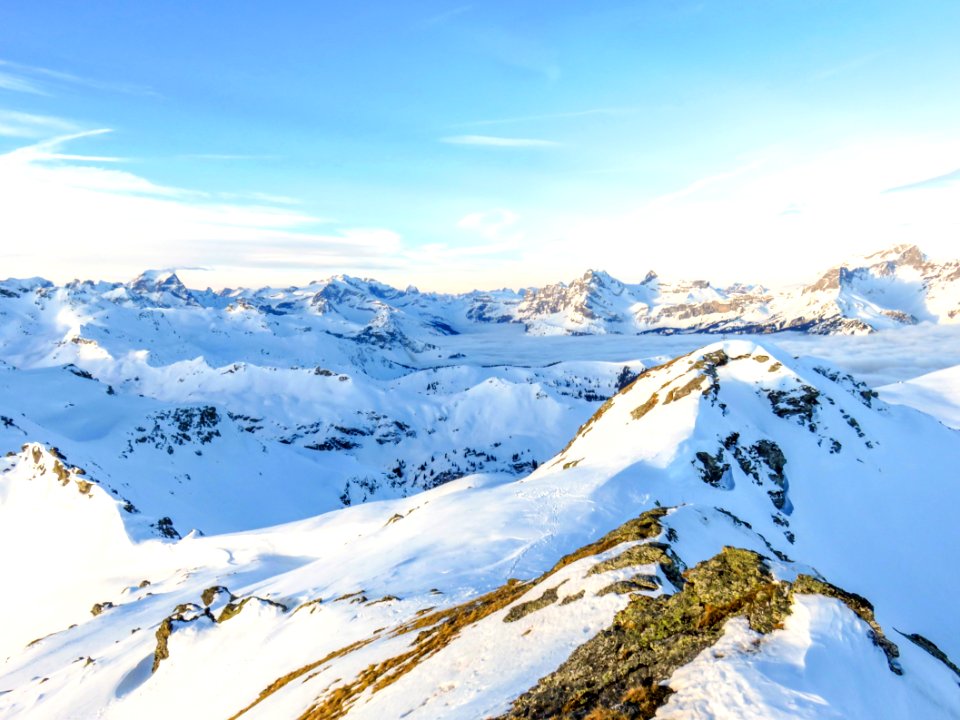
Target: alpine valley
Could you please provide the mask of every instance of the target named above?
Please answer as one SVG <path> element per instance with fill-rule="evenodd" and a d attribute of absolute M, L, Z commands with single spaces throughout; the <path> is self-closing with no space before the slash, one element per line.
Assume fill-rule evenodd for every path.
<path fill-rule="evenodd" d="M 549 287 L 444 295 L 341 275 L 295 288 L 188 290 L 173 271 L 149 271 L 128 283 L 75 281 L 59 286 L 39 278 L 0 281 L 0 635 L 0 718 L 528 719 L 721 718 L 960 718 L 960 531 L 960 261 L 932 262 L 915 246 L 900 246 L 828 269 L 802 287 L 664 280 L 652 272 L 633 285 L 597 270 Z"/>

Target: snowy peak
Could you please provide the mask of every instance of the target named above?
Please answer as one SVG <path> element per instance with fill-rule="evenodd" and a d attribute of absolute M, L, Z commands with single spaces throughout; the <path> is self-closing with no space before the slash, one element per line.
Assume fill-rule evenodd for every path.
<path fill-rule="evenodd" d="M 128 290 L 134 295 L 148 299 L 162 307 L 184 305 L 196 306 L 198 304 L 192 293 L 185 286 L 173 270 L 149 270 L 144 272 L 127 285 Z"/>
<path fill-rule="evenodd" d="M 516 307 L 515 321 L 523 322 L 530 334 L 673 333 L 685 332 L 762 333 L 792 330 L 821 334 L 859 334 L 921 322 L 955 322 L 960 314 L 960 262 L 931 263 L 916 245 L 901 245 L 825 271 L 816 281 L 797 290 L 771 292 L 762 286 L 739 283 L 721 289 L 704 280 L 666 282 L 650 272 L 640 284 L 631 285 L 620 282 L 605 273 L 591 270 L 569 284 L 561 283 L 529 291 Z"/>
<path fill-rule="evenodd" d="M 871 254 L 851 262 L 827 270 L 817 282 L 804 288 L 804 293 L 823 292 L 837 292 L 855 285 L 858 280 L 863 280 L 888 278 L 902 281 L 916 278 L 916 274 L 936 270 L 937 266 L 928 262 L 926 257 L 916 245 L 899 245 L 887 250 Z"/>
<path fill-rule="evenodd" d="M 899 245 L 830 269 L 815 283 L 804 288 L 795 303 L 786 298 L 780 303 L 783 314 L 813 316 L 816 329 L 855 333 L 925 322 L 954 323 L 960 311 L 960 262 L 932 263 L 916 245 Z"/>
<path fill-rule="evenodd" d="M 589 270 L 569 284 L 560 283 L 528 291 L 517 308 L 517 319 L 525 323 L 529 332 L 536 334 L 553 334 L 567 332 L 577 334 L 621 332 L 632 323 L 632 314 L 635 307 L 648 301 L 652 289 L 644 284 L 634 286 L 626 285 L 605 272 L 596 270 Z M 653 279 L 649 275 L 645 281 L 651 284 Z"/>
<path fill-rule="evenodd" d="M 910 244 L 900 244 L 885 250 L 868 255 L 864 257 L 865 265 L 870 266 L 877 265 L 881 263 L 888 263 L 894 266 L 905 266 L 923 270 L 929 265 L 928 258 L 918 246 Z"/>
<path fill-rule="evenodd" d="M 788 542 L 779 544 L 781 554 L 796 540 L 789 519 L 795 509 L 790 483 L 797 462 L 837 464 L 842 453 L 844 464 L 850 456 L 872 468 L 879 466 L 871 454 L 886 422 L 887 407 L 877 401 L 877 394 L 850 376 L 830 368 L 783 361 L 764 348 L 746 340 L 717 343 L 643 372 L 638 379 L 608 401 L 581 427 L 572 441 L 548 467 L 565 469 L 602 467 L 619 473 L 639 463 L 691 468 L 685 474 L 716 490 L 737 493 L 739 501 L 765 504 L 775 526 L 770 529 Z M 672 500 L 683 503 L 700 490 L 685 483 Z M 733 500 L 717 497 L 717 503 L 727 505 Z"/>
<path fill-rule="evenodd" d="M 48 311 L 50 321 L 58 322 L 51 304 L 68 304 L 71 317 L 98 321 L 119 308 L 165 310 L 163 319 L 137 317 L 135 334 L 163 333 L 156 341 L 164 346 L 171 334 L 165 325 L 195 327 L 198 312 L 222 316 L 219 325 L 226 334 L 289 336 L 318 330 L 343 338 L 381 337 L 401 353 L 390 360 L 407 364 L 406 353 L 431 346 L 424 337 L 489 331 L 486 326 L 506 323 L 522 325 L 528 335 L 727 333 L 769 333 L 787 330 L 821 334 L 860 334 L 922 322 L 960 323 L 960 261 L 933 263 L 914 245 L 901 245 L 827 270 L 813 282 L 799 288 L 770 290 L 762 285 L 739 283 L 720 288 L 705 280 L 666 280 L 649 271 L 640 283 L 626 283 L 601 270 L 591 269 L 576 279 L 521 291 L 501 290 L 450 295 L 398 289 L 371 279 L 339 275 L 301 287 L 224 290 L 220 292 L 187 290 L 174 271 L 147 271 L 126 285 L 77 281 L 60 288 L 40 280 L 0 282 L 0 302 L 10 305 L 24 300 Z M 397 331 L 385 335 L 380 331 L 387 314 Z"/>
<path fill-rule="evenodd" d="M 344 275 L 338 275 L 313 285 L 317 289 L 311 300 L 311 304 L 321 313 L 341 308 L 363 309 L 376 300 L 394 300 L 404 297 L 405 292 L 371 279 L 362 279 Z"/>

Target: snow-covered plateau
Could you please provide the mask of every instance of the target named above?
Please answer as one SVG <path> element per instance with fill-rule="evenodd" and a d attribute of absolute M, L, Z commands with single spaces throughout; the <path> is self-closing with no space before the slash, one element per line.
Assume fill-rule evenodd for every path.
<path fill-rule="evenodd" d="M 187 289 L 172 271 L 149 271 L 129 283 L 75 281 L 60 287 L 40 278 L 0 282 L 0 718 L 421 718 L 960 718 L 960 576 L 953 563 L 960 554 L 960 262 L 932 263 L 914 246 L 901 246 L 827 270 L 807 286 L 782 289 L 663 280 L 651 272 L 636 285 L 597 271 L 545 288 L 442 295 L 341 276 L 299 287 L 204 291 Z"/>

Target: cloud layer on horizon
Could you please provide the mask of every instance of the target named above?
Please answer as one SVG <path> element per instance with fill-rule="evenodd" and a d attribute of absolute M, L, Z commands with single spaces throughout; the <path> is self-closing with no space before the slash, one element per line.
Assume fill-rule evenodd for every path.
<path fill-rule="evenodd" d="M 156 266 L 210 267 L 207 277 L 212 285 L 301 283 L 318 274 L 371 274 L 386 282 L 449 291 L 508 286 L 520 287 L 573 278 L 588 268 L 609 269 L 626 281 L 638 280 L 651 269 L 670 277 L 704 277 L 720 283 L 736 281 L 773 283 L 787 275 L 804 281 L 848 255 L 868 252 L 903 242 L 915 242 L 936 258 L 952 253 L 960 228 L 959 184 L 945 181 L 960 155 L 960 143 L 901 142 L 847 147 L 801 161 L 769 154 L 696 180 L 686 186 L 612 213 L 566 206 L 533 216 L 514 206 L 476 209 L 450 217 L 438 212 L 424 221 L 437 227 L 433 239 L 411 238 L 385 218 L 339 223 L 314 213 L 296 198 L 259 191 L 223 193 L 158 184 L 127 169 L 121 156 L 66 152 L 71 143 L 95 143 L 109 136 L 107 129 L 78 130 L 27 144 L 0 156 L 0 189 L 7 209 L 0 217 L 0 235 L 12 239 L 0 252 L 5 273 L 17 276 L 44 275 L 56 281 L 79 277 L 122 279 Z M 77 128 L 64 119 L 0 112 L 0 129 L 4 118 L 32 123 L 23 134 L 50 134 L 51 130 Z M 912 192 L 889 192 L 889 188 L 907 186 L 917 177 L 938 180 L 916 183 Z"/>

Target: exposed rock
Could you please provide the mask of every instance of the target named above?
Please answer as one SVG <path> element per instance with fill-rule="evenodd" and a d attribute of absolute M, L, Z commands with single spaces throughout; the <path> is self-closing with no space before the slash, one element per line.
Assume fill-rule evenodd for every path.
<path fill-rule="evenodd" d="M 813 423 L 814 414 L 819 404 L 819 391 L 808 385 L 801 385 L 793 391 L 775 390 L 770 390 L 766 393 L 775 414 L 782 418 L 795 417 L 799 419 L 801 424 L 807 424 L 811 429 L 815 430 Z"/>
<path fill-rule="evenodd" d="M 513 718 L 652 718 L 672 692 L 664 683 L 678 667 L 686 664 L 719 639 L 726 621 L 735 616 L 745 617 L 753 630 L 765 634 L 780 627 L 790 611 L 793 593 L 816 593 L 839 599 L 871 625 L 875 641 L 887 655 L 891 670 L 899 672 L 896 647 L 885 638 L 873 619 L 872 609 L 864 599 L 803 574 L 793 583 L 774 580 L 761 555 L 747 550 L 726 547 L 721 553 L 684 573 L 687 581 L 682 590 L 670 596 L 653 597 L 633 593 L 627 607 L 616 616 L 611 626 L 577 649 L 565 663 L 516 700 L 502 719 Z"/>
<path fill-rule="evenodd" d="M 171 517 L 163 517 L 150 525 L 152 527 L 158 532 L 156 533 L 162 537 L 172 539 L 181 539 L 181 536 L 174 526 Z"/>
<path fill-rule="evenodd" d="M 899 633 L 942 663 L 947 667 L 960 678 L 960 669 L 937 645 L 927 638 L 917 633 L 906 634 L 899 631 Z"/>
<path fill-rule="evenodd" d="M 514 622 L 524 617 L 530 613 L 541 609 L 557 601 L 558 597 L 557 587 L 545 590 L 539 598 L 514 605 L 505 616 L 502 621 L 506 623 Z"/>
<path fill-rule="evenodd" d="M 253 595 L 245 597 L 239 602 L 232 601 L 227 604 L 216 619 L 216 623 L 224 623 L 237 615 L 251 602 L 253 602 L 277 608 L 282 612 L 287 612 L 287 607 L 280 603 L 264 598 Z"/>
<path fill-rule="evenodd" d="M 156 672 L 161 662 L 169 657 L 169 649 L 168 644 L 170 636 L 178 626 L 192 623 L 204 617 L 214 622 L 214 619 L 209 610 L 192 603 L 177 605 L 174 611 L 161 622 L 155 634 L 156 642 L 152 667 L 152 672 Z"/>
<path fill-rule="evenodd" d="M 115 607 L 114 603 L 110 601 L 104 601 L 106 602 L 98 603 L 94 604 L 91 609 L 91 613 L 93 616 L 97 616 L 103 613 L 104 611 Z"/>
<path fill-rule="evenodd" d="M 660 589 L 660 585 L 655 576 L 647 575 L 637 575 L 632 578 L 625 580 L 620 580 L 608 585 L 601 589 L 595 594 L 599 597 L 610 593 L 621 594 L 627 594 L 645 591 L 656 591 Z"/>
<path fill-rule="evenodd" d="M 698 469 L 702 481 L 712 486 L 719 488 L 730 489 L 731 485 L 729 479 L 730 465 L 722 462 L 723 456 L 723 452 L 721 449 L 716 456 L 712 456 L 708 453 L 701 451 L 696 452 L 696 459 L 702 464 Z"/>
<path fill-rule="evenodd" d="M 216 602 L 220 595 L 226 595 L 229 601 L 236 600 L 235 596 L 231 593 L 227 587 L 221 585 L 217 585 L 206 588 L 202 593 L 201 597 L 203 604 L 208 607 Z"/>

